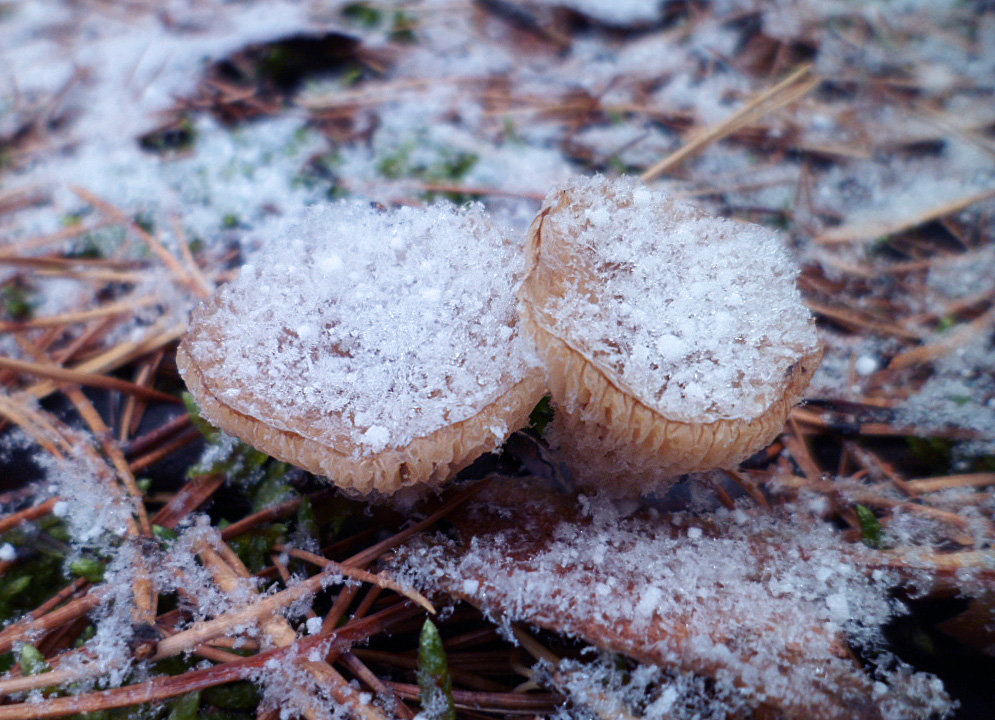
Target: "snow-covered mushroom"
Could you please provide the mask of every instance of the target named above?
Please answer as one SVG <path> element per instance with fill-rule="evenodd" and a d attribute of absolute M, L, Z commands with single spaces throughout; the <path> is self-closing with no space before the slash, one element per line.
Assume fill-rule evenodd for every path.
<path fill-rule="evenodd" d="M 176 356 L 181 372 L 209 420 L 267 453 L 327 477 L 339 486 L 363 493 L 391 493 L 407 485 L 441 483 L 482 454 L 500 446 L 511 432 L 524 425 L 546 388 L 530 343 L 520 336 L 515 297 L 526 268 L 521 242 L 490 223 L 479 206 L 459 210 L 447 204 L 382 212 L 364 203 L 341 203 L 314 210 L 280 242 L 273 242 L 243 267 L 238 278 L 198 309 Z"/>
<path fill-rule="evenodd" d="M 811 318 L 795 286 L 796 270 L 777 235 L 762 227 L 714 217 L 634 180 L 576 179 L 550 193 L 530 231 L 527 249 L 531 268 L 520 293 L 522 314 L 547 368 L 549 387 L 557 409 L 551 440 L 563 450 L 580 482 L 623 494 L 658 488 L 682 473 L 732 466 L 772 441 L 821 360 L 821 352 Z"/>

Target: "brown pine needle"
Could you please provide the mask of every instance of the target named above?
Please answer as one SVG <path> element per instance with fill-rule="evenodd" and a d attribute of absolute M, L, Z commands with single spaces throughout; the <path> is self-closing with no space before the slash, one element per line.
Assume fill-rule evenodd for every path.
<path fill-rule="evenodd" d="M 389 589 L 408 598 L 433 615 L 437 612 L 433 605 L 424 595 L 413 589 L 405 587 L 384 576 L 368 572 L 364 570 L 339 563 L 326 558 L 320 555 L 303 550 L 284 546 L 276 546 L 276 549 L 289 555 L 338 573 L 344 576 L 377 586 L 383 589 Z"/>
<path fill-rule="evenodd" d="M 0 368 L 5 368 L 36 376 L 73 384 L 118 391 L 150 400 L 172 404 L 177 404 L 182 402 L 179 398 L 156 390 L 110 376 L 70 369 L 48 364 L 15 359 L 0 356 Z"/>
<path fill-rule="evenodd" d="M 170 456 L 179 449 L 198 441 L 203 437 L 197 428 L 187 428 L 186 430 L 154 450 L 142 455 L 129 463 L 129 467 L 133 473 L 137 473 L 152 465 Z"/>
<path fill-rule="evenodd" d="M 973 487 L 980 488 L 995 485 L 995 473 L 975 473 L 967 474 L 941 476 L 923 479 L 910 480 L 906 483 L 917 493 L 927 493 L 959 487 Z"/>
<path fill-rule="evenodd" d="M 98 307 L 86 310 L 69 312 L 51 316 L 33 318 L 21 321 L 10 321 L 0 322 L 0 332 L 7 332 L 29 328 L 50 327 L 58 327 L 111 316 L 131 314 L 140 308 L 151 306 L 159 302 L 157 298 L 151 296 L 147 296 L 142 298 L 130 299 L 123 301 L 103 304 Z"/>
<path fill-rule="evenodd" d="M 66 438 L 62 432 L 41 413 L 21 402 L 0 392 L 0 415 L 14 423 L 48 452 L 58 459 L 62 459 L 71 451 L 72 442 Z"/>
<path fill-rule="evenodd" d="M 343 564 L 353 567 L 364 567 L 390 549 L 416 534 L 432 526 L 485 488 L 491 480 L 493 476 L 488 477 L 474 483 L 447 502 L 438 510 L 423 520 L 368 548 L 345 560 Z"/>
<path fill-rule="evenodd" d="M 403 720 L 412 720 L 416 714 L 394 694 L 391 688 L 386 685 L 352 652 L 342 653 L 341 660 L 348 669 L 374 692 L 393 701 L 393 707 L 396 714 Z"/>
<path fill-rule="evenodd" d="M 246 517 L 226 527 L 222 532 L 222 538 L 226 541 L 239 536 L 257 525 L 288 516 L 296 511 L 304 500 L 298 497 L 278 504 Z"/>
<path fill-rule="evenodd" d="M 118 223 L 126 225 L 144 241 L 150 249 L 174 274 L 180 283 L 184 285 L 202 297 L 210 296 L 210 289 L 202 287 L 182 262 L 175 257 L 156 236 L 150 233 L 129 217 L 125 212 L 82 187 L 72 187 L 73 192 L 83 200 L 96 208 L 108 217 Z"/>
<path fill-rule="evenodd" d="M 39 720 L 86 712 L 94 712 L 144 703 L 152 703 L 215 686 L 252 678 L 266 662 L 306 653 L 311 649 L 336 640 L 334 632 L 305 638 L 294 645 L 275 649 L 246 658 L 202 670 L 191 671 L 175 676 L 161 676 L 145 682 L 120 688 L 82 695 L 46 699 L 40 702 L 29 702 L 0 706 L 0 720 Z M 50 686 L 43 683 L 54 676 L 56 670 L 23 679 L 35 681 L 31 689 Z M 346 633 L 337 634 L 349 639 Z M 10 681 L 0 681 L 1 686 Z"/>
<path fill-rule="evenodd" d="M 827 317 L 845 326 L 887 336 L 892 336 L 910 340 L 922 340 L 923 333 L 910 330 L 896 323 L 886 321 L 851 309 L 829 305 L 809 298 L 806 303 L 814 313 Z"/>
<path fill-rule="evenodd" d="M 225 476 L 221 474 L 196 475 L 182 487 L 167 504 L 160 509 L 151 520 L 154 524 L 171 529 L 175 528 L 187 515 L 205 502 L 225 483 Z"/>
<path fill-rule="evenodd" d="M 969 323 L 959 327 L 948 334 L 937 342 L 920 346 L 895 356 L 889 364 L 889 369 L 901 369 L 933 361 L 947 355 L 985 333 L 995 322 L 995 307 Z"/>
<path fill-rule="evenodd" d="M 61 501 L 65 498 L 58 497 L 54 497 L 44 502 L 34 506 L 12 514 L 0 519 L 0 534 L 4 533 L 16 527 L 22 523 L 37 519 L 46 516 L 51 513 L 56 503 Z"/>
<path fill-rule="evenodd" d="M 865 241 L 870 241 L 924 224 L 932 220 L 956 213 L 966 208 L 995 196 L 995 189 L 988 189 L 969 194 L 957 199 L 927 206 L 917 212 L 900 216 L 894 215 L 858 221 L 838 226 L 823 233 L 815 239 L 817 243 L 828 245 Z"/>
<path fill-rule="evenodd" d="M 61 244 L 68 240 L 97 231 L 112 224 L 109 220 L 101 220 L 90 225 L 78 224 L 53 233 L 26 239 L 16 243 L 0 247 L 0 263 L 25 257 L 27 253 L 51 245 Z"/>
<path fill-rule="evenodd" d="M 199 544 L 197 551 L 204 563 L 212 571 L 215 580 L 223 590 L 229 593 L 236 593 L 245 586 L 245 580 L 252 575 L 234 552 L 223 541 L 217 549 L 204 541 Z M 356 702 L 356 694 L 345 679 L 327 663 L 320 661 L 308 660 L 300 662 L 321 687 L 325 688 L 338 703 L 352 706 L 356 715 L 366 720 L 384 720 L 383 716 L 372 706 Z M 292 645 L 296 640 L 296 634 L 285 617 L 276 610 L 259 619 L 262 624 L 261 635 L 266 643 L 280 647 Z M 323 715 L 314 704 L 318 698 L 311 697 L 305 707 L 301 709 L 308 720 L 316 720 Z"/>
<path fill-rule="evenodd" d="M 134 477 L 128 469 L 122 453 L 115 444 L 106 425 L 91 403 L 78 387 L 69 387 L 66 393 L 103 448 L 105 454 L 111 458 L 117 470 L 117 474 L 130 498 L 121 498 L 139 519 L 136 525 L 134 517 L 129 516 L 129 532 L 133 538 L 140 534 L 146 537 L 151 537 L 151 529 L 141 492 L 138 488 Z M 113 486 L 108 488 L 108 492 L 116 497 L 121 495 L 121 488 Z"/>
<path fill-rule="evenodd" d="M 132 394 L 127 399 L 120 421 L 119 438 L 120 442 L 126 442 L 129 437 L 136 432 L 147 406 L 146 401 L 141 401 Z M 156 375 L 164 356 L 164 351 L 159 351 L 148 361 L 143 363 L 135 376 L 134 383 L 142 387 L 147 387 L 153 383 Z"/>
<path fill-rule="evenodd" d="M 660 177 L 702 149 L 773 112 L 802 98 L 821 83 L 821 78 L 805 79 L 813 66 L 806 64 L 793 72 L 786 78 L 769 89 L 758 94 L 728 118 L 712 126 L 699 131 L 684 146 L 641 174 L 641 179 L 648 183 Z"/>
<path fill-rule="evenodd" d="M 186 330 L 186 323 L 182 322 L 169 327 L 160 327 L 143 340 L 139 341 L 121 343 L 76 366 L 72 370 L 85 373 L 103 373 L 117 369 L 137 358 L 163 348 L 180 338 Z M 58 389 L 58 385 L 50 381 L 44 381 L 28 388 L 26 392 L 39 399 L 45 397 Z M 150 391 L 146 388 L 136 391 L 137 394 Z M 169 402 L 177 403 L 181 401 L 173 397 Z M 76 380 L 72 380 L 79 384 L 87 384 Z"/>
<path fill-rule="evenodd" d="M 196 292 L 203 299 L 210 297 L 213 292 L 214 287 L 204 274 L 194 257 L 186 238 L 186 234 L 179 219 L 174 216 L 173 221 L 174 232 L 177 238 L 181 257 L 189 272 Z"/>
<path fill-rule="evenodd" d="M 453 690 L 452 694 L 457 708 L 494 712 L 498 712 L 540 716 L 544 713 L 552 713 L 563 701 L 560 695 L 549 693 L 500 693 Z M 386 682 L 399 697 L 408 700 L 418 700 L 422 697 L 419 685 L 390 681 Z M 0 720 L 5 720 L 1 713 Z"/>
<path fill-rule="evenodd" d="M 103 591 L 96 589 L 84 596 L 69 602 L 65 605 L 35 619 L 18 622 L 5 628 L 0 634 L 0 653 L 9 652 L 16 643 L 28 641 L 34 636 L 64 625 L 86 614 L 101 604 L 103 600 Z"/>
<path fill-rule="evenodd" d="M 190 628 L 160 642 L 152 659 L 156 661 L 182 653 L 202 643 L 208 642 L 229 632 L 232 628 L 256 622 L 267 617 L 306 596 L 316 592 L 333 580 L 332 574 L 324 571 L 293 586 L 275 594 L 261 599 L 249 606 L 223 614 L 210 621 L 199 621 Z"/>

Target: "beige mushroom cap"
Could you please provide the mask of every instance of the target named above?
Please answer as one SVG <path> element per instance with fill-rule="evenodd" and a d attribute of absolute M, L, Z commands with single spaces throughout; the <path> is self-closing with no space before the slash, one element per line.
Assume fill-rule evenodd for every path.
<path fill-rule="evenodd" d="M 488 221 L 479 207 L 458 210 L 448 205 L 380 212 L 363 203 L 343 203 L 313 211 L 280 246 L 265 250 L 197 311 L 177 354 L 177 364 L 206 417 L 221 428 L 273 456 L 329 478 L 337 485 L 361 493 L 392 493 L 405 486 L 441 483 L 526 424 L 531 411 L 545 393 L 545 381 L 529 342 L 520 337 L 515 296 L 525 271 L 521 245 Z"/>
<path fill-rule="evenodd" d="M 630 179 L 610 180 L 599 177 L 573 181 L 550 194 L 529 233 L 530 270 L 520 293 L 523 320 L 530 329 L 547 370 L 550 391 L 557 409 L 552 440 L 565 452 L 579 481 L 623 494 L 660 488 L 680 474 L 735 465 L 776 438 L 822 358 L 812 320 L 795 286 L 795 268 L 780 240 L 767 229 L 714 217 Z"/>

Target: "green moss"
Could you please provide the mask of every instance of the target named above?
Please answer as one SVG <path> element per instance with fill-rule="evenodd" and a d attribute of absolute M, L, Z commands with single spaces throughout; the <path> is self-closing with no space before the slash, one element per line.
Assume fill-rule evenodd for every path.
<path fill-rule="evenodd" d="M 219 431 L 204 418 L 194 397 L 190 392 L 182 392 L 182 399 L 190 417 L 192 423 L 208 442 L 217 442 L 219 435 Z"/>
<path fill-rule="evenodd" d="M 150 235 L 155 233 L 155 223 L 153 217 L 147 213 L 136 213 L 132 219 L 135 225 L 136 225 Z"/>
<path fill-rule="evenodd" d="M 0 314 L 4 319 L 19 322 L 27 320 L 32 317 L 35 305 L 34 292 L 29 286 L 22 281 L 16 278 L 0 289 Z"/>
<path fill-rule="evenodd" d="M 429 167 L 426 171 L 426 175 L 429 179 L 448 180 L 462 180 L 473 168 L 479 160 L 478 154 L 459 151 L 455 152 L 445 150 L 437 165 Z"/>
<path fill-rule="evenodd" d="M 124 227 L 116 225 L 91 231 L 83 235 L 74 242 L 72 248 L 67 257 L 83 259 L 99 259 L 115 255 L 125 241 L 127 232 Z"/>
<path fill-rule="evenodd" d="M 160 540 L 167 543 L 177 539 L 179 536 L 176 531 L 157 524 L 153 524 L 152 529 L 154 536 Z"/>
<path fill-rule="evenodd" d="M 260 697 L 257 689 L 252 683 L 245 681 L 205 689 L 202 693 L 202 701 L 214 707 L 227 710 L 254 710 L 260 701 Z"/>
<path fill-rule="evenodd" d="M 87 625 L 74 643 L 74 648 L 80 648 L 96 635 L 96 629 L 94 625 Z"/>
<path fill-rule="evenodd" d="M 908 437 L 907 441 L 914 458 L 927 467 L 927 472 L 931 474 L 948 474 L 952 468 L 955 443 L 951 440 L 943 438 L 915 437 Z"/>
<path fill-rule="evenodd" d="M 534 434 L 538 436 L 543 435 L 550 422 L 554 419 L 555 411 L 552 405 L 551 396 L 548 395 L 542 398 L 530 414 L 528 429 Z"/>
<path fill-rule="evenodd" d="M 253 512 L 259 512 L 298 496 L 295 490 L 285 479 L 290 468 L 286 464 L 275 462 L 268 468 L 264 477 L 256 486 L 252 488 L 250 494 Z"/>
<path fill-rule="evenodd" d="M 504 140 L 505 142 L 516 145 L 523 145 L 524 141 L 517 128 L 513 118 L 509 116 L 505 116 L 502 120 Z"/>
<path fill-rule="evenodd" d="M 272 523 L 259 526 L 231 540 L 229 544 L 249 570 L 256 574 L 272 564 L 271 556 L 274 551 L 274 546 L 285 543 L 287 539 L 287 525 L 283 523 Z"/>
<path fill-rule="evenodd" d="M 421 693 L 421 704 L 424 711 L 434 720 L 455 720 L 456 714 L 452 688 L 452 680 L 448 667 L 448 661 L 441 636 L 432 620 L 426 619 L 419 637 L 417 678 Z"/>
<path fill-rule="evenodd" d="M 310 538 L 319 539 L 319 527 L 316 514 L 313 506 L 308 498 L 304 498 L 301 503 L 296 514 L 296 530 Z"/>
<path fill-rule="evenodd" d="M 417 42 L 417 37 L 415 32 L 418 23 L 415 17 L 407 13 L 402 10 L 394 11 L 389 37 L 391 41 L 402 44 L 412 44 Z"/>
<path fill-rule="evenodd" d="M 409 158 L 413 149 L 413 143 L 408 143 L 382 158 L 377 164 L 377 170 L 384 177 L 388 179 L 398 179 L 410 174 Z"/>
<path fill-rule="evenodd" d="M 366 69 L 360 65 L 356 64 L 351 64 L 344 69 L 340 77 L 340 82 L 343 87 L 353 87 L 359 84 L 366 76 Z"/>
<path fill-rule="evenodd" d="M 869 547 L 877 549 L 883 547 L 884 537 L 884 532 L 879 520 L 869 508 L 863 505 L 856 505 L 856 511 L 857 517 L 861 530 L 863 542 Z"/>
<path fill-rule="evenodd" d="M 11 531 L 0 537 L 0 543 L 9 543 L 18 549 L 19 560 L 0 578 L 0 624 L 36 608 L 63 587 L 66 579 L 63 573 L 63 562 L 68 548 L 65 544 L 68 534 L 63 524 L 57 518 L 49 517 L 35 522 L 32 526 Z"/>
<path fill-rule="evenodd" d="M 82 223 L 85 213 L 81 212 L 72 212 L 64 215 L 60 218 L 60 223 L 63 227 L 70 228 L 79 226 Z"/>
<path fill-rule="evenodd" d="M 379 9 L 366 2 L 354 2 L 346 5 L 342 8 L 341 13 L 343 18 L 356 25 L 367 28 L 374 28 L 378 26 L 383 22 L 384 18 L 383 12 Z"/>
<path fill-rule="evenodd" d="M 47 672 L 51 669 L 41 652 L 34 645 L 26 644 L 21 647 L 19 658 L 19 662 L 24 675 L 29 676 L 37 675 Z"/>
<path fill-rule="evenodd" d="M 939 319 L 936 330 L 941 333 L 947 332 L 952 329 L 957 325 L 957 321 L 955 317 L 947 315 Z"/>
<path fill-rule="evenodd" d="M 196 130 L 188 117 L 183 117 L 176 122 L 168 126 L 146 134 L 139 139 L 139 144 L 142 149 L 158 155 L 166 155 L 182 153 L 191 150 L 196 142 Z"/>
<path fill-rule="evenodd" d="M 169 702 L 170 710 L 166 720 L 196 720 L 200 717 L 201 697 L 201 692 L 192 692 L 174 699 Z"/>
<path fill-rule="evenodd" d="M 97 559 L 84 557 L 75 561 L 70 564 L 70 569 L 72 573 L 93 583 L 99 583 L 103 581 L 105 569 L 105 563 Z"/>
<path fill-rule="evenodd" d="M 480 158 L 477 154 L 445 147 L 435 149 L 435 158 L 429 162 L 413 161 L 412 156 L 418 144 L 425 141 L 421 138 L 406 142 L 390 153 L 382 157 L 377 164 L 377 171 L 386 179 L 397 179 L 407 177 L 414 178 L 434 183 L 449 183 L 463 180 L 478 162 Z"/>

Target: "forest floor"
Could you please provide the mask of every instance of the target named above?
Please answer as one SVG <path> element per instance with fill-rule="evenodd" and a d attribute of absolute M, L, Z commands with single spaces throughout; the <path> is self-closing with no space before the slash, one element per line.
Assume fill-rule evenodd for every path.
<path fill-rule="evenodd" d="M 0 621 L 0 718 L 497 718 L 988 718 L 995 699 L 995 115 L 995 8 L 988 2 L 758 0 L 389 0 L 362 2 L 49 2 L 0 0 Z M 194 307 L 321 205 L 352 197 L 389 206 L 480 201 L 495 222 L 523 236 L 548 192 L 574 175 L 635 175 L 714 214 L 779 230 L 799 267 L 798 283 L 825 350 L 823 364 L 777 440 L 737 468 L 685 477 L 669 493 L 624 503 L 576 490 L 544 434 L 548 403 L 500 451 L 477 461 L 441 490 L 414 503 L 360 500 L 209 427 L 184 389 L 174 358 Z"/>

